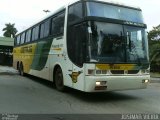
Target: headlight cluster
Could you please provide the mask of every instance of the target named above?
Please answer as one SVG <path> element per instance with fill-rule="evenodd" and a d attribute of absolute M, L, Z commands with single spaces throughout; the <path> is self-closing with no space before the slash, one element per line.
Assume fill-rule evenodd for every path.
<path fill-rule="evenodd" d="M 141 74 L 149 74 L 150 72 L 151 71 L 147 69 L 145 70 L 141 70 Z"/>
<path fill-rule="evenodd" d="M 98 74 L 96 75 L 104 74 L 108 74 L 108 70 L 96 70 L 88 69 L 88 73 L 89 75 L 93 75 Z"/>

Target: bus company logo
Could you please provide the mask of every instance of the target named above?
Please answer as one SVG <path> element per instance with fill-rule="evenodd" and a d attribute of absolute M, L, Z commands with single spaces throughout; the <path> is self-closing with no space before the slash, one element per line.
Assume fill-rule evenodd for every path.
<path fill-rule="evenodd" d="M 82 73 L 80 72 L 71 72 L 73 73 L 68 75 L 72 78 L 72 82 L 74 83 L 77 83 L 78 76 Z"/>

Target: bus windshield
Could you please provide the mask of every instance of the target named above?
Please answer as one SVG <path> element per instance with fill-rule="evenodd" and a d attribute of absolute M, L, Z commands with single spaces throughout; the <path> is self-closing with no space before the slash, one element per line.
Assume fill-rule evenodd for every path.
<path fill-rule="evenodd" d="M 143 28 L 138 27 L 134 27 L 123 25 L 110 23 L 98 22 L 92 22 L 91 25 L 91 32 L 92 32 L 90 40 L 89 39 L 90 45 L 90 52 L 91 58 L 90 62 L 94 62 L 115 63 L 126 63 L 124 62 L 131 63 L 144 63 L 148 62 L 147 44 L 147 40 L 145 36 L 145 29 Z"/>
<path fill-rule="evenodd" d="M 144 23 L 142 15 L 142 12 L 140 10 L 136 9 L 132 9 L 130 8 L 117 6 L 103 3 L 95 2 L 87 2 L 87 16 L 93 16 L 107 18 L 122 20 L 130 21 L 140 23 Z"/>

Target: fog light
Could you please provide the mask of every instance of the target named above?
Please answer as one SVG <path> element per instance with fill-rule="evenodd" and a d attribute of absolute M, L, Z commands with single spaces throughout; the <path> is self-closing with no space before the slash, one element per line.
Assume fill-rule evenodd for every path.
<path fill-rule="evenodd" d="M 142 83 L 149 83 L 149 80 L 145 79 L 147 80 L 142 80 Z"/>
<path fill-rule="evenodd" d="M 101 84 L 101 82 L 96 82 L 96 86 L 100 86 Z"/>
<path fill-rule="evenodd" d="M 97 81 L 96 84 L 96 86 L 102 86 L 106 85 L 107 81 Z"/>

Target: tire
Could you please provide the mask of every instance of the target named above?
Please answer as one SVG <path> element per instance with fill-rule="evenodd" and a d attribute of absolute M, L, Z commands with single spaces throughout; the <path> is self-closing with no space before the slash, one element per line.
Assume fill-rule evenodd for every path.
<path fill-rule="evenodd" d="M 58 91 L 64 91 L 65 89 L 64 83 L 63 80 L 63 75 L 62 71 L 60 67 L 58 67 L 55 72 L 55 78 L 54 76 L 55 79 L 54 80 L 56 88 Z"/>
<path fill-rule="evenodd" d="M 24 73 L 23 64 L 20 64 L 19 69 L 19 74 L 22 76 L 24 76 Z"/>

